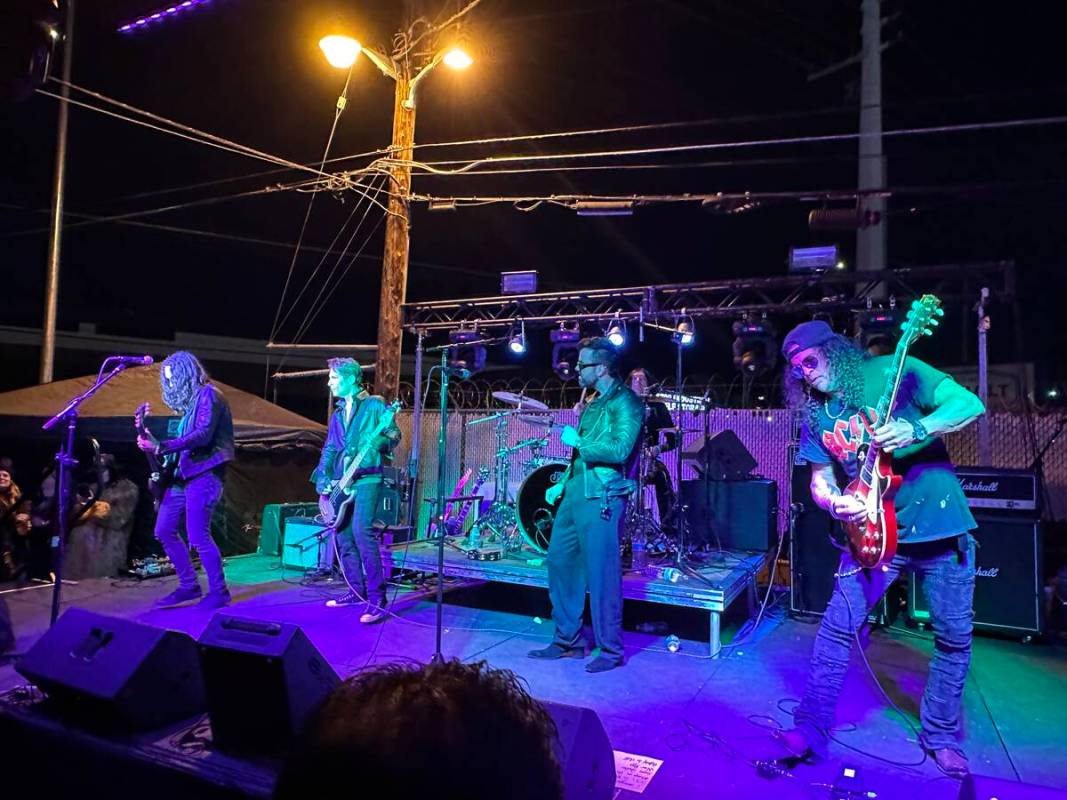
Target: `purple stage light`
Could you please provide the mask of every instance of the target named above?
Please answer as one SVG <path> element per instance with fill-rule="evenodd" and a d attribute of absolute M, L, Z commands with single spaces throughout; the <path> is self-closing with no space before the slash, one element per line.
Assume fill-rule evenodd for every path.
<path fill-rule="evenodd" d="M 199 6 L 208 4 L 209 0 L 183 0 L 183 1 L 151 12 L 133 21 L 125 22 L 117 28 L 117 32 L 127 33 L 141 29 L 168 18 L 179 16 L 183 12 L 191 10 Z"/>

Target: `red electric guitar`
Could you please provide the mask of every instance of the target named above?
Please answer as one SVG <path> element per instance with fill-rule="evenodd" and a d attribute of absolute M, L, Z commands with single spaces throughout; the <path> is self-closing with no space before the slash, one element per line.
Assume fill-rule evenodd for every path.
<path fill-rule="evenodd" d="M 842 523 L 853 558 L 864 568 L 876 568 L 888 562 L 895 556 L 898 541 L 894 499 L 903 479 L 892 471 L 892 454 L 885 452 L 872 441 L 869 446 L 858 476 L 845 491 L 865 503 L 867 511 L 865 519 L 857 523 Z M 891 419 L 904 368 L 907 351 L 914 342 L 923 335 L 931 335 L 944 313 L 939 299 L 932 295 L 925 295 L 913 304 L 902 327 L 903 333 L 896 347 L 884 390 L 877 404 L 876 417 L 879 426 L 887 424 Z"/>

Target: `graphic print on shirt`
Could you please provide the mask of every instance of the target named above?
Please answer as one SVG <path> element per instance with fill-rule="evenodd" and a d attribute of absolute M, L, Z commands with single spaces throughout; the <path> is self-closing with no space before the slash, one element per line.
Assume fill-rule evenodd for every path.
<path fill-rule="evenodd" d="M 860 457 L 861 452 L 866 453 L 866 446 L 870 441 L 870 436 L 864 416 L 870 420 L 871 428 L 877 427 L 878 420 L 876 408 L 868 407 L 862 416 L 859 411 L 847 417 L 833 420 L 833 427 L 822 432 L 822 443 L 834 458 L 844 464 Z"/>

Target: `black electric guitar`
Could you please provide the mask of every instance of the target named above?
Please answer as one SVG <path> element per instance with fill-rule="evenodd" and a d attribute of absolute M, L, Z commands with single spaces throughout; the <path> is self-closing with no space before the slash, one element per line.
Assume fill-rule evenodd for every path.
<path fill-rule="evenodd" d="M 148 451 L 143 451 L 149 466 L 150 473 L 148 483 L 148 488 L 157 511 L 163 496 L 167 489 L 174 481 L 177 463 L 177 459 L 175 454 L 160 456 Z M 134 422 L 138 435 L 145 438 L 152 438 L 145 423 L 150 411 L 150 404 L 146 402 L 140 405 L 135 412 Z"/>
<path fill-rule="evenodd" d="M 363 448 L 348 462 L 344 473 L 340 478 L 327 484 L 319 499 L 319 508 L 323 523 L 336 530 L 345 524 L 354 496 L 351 492 L 354 481 L 371 470 L 361 470 L 359 466 L 370 452 L 375 439 L 391 424 L 395 415 L 400 408 L 400 401 L 396 400 L 385 408 L 377 425 L 369 435 Z"/>

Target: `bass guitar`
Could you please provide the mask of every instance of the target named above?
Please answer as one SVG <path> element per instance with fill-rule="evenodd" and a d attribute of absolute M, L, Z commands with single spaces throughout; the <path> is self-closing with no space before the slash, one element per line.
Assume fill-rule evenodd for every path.
<path fill-rule="evenodd" d="M 352 493 L 353 483 L 360 477 L 379 468 L 360 469 L 359 465 L 363 463 L 373 446 L 374 440 L 392 424 L 395 415 L 400 408 L 400 401 L 396 400 L 385 408 L 378 423 L 366 439 L 366 443 L 353 459 L 349 461 L 345 471 L 340 478 L 327 484 L 319 497 L 319 508 L 323 523 L 336 530 L 345 524 L 354 498 Z"/>
<path fill-rule="evenodd" d="M 852 556 L 863 568 L 875 568 L 887 563 L 895 556 L 898 542 L 894 498 L 902 482 L 902 477 L 894 473 L 892 467 L 892 454 L 884 451 L 872 440 L 869 445 L 857 477 L 845 490 L 865 504 L 866 514 L 861 522 L 842 524 Z M 932 295 L 925 295 L 913 304 L 902 327 L 903 331 L 895 350 L 892 363 L 888 370 L 886 385 L 876 407 L 876 421 L 879 426 L 888 424 L 891 420 L 904 369 L 907 352 L 913 343 L 923 335 L 931 335 L 944 313 L 939 299 Z"/>
<path fill-rule="evenodd" d="M 177 462 L 176 454 L 166 455 L 161 457 L 149 451 L 143 451 L 149 466 L 149 472 L 148 488 L 153 500 L 154 506 L 157 510 L 165 492 L 174 480 Z M 150 404 L 146 402 L 137 407 L 134 417 L 134 422 L 138 435 L 147 438 L 151 437 L 145 422 L 150 413 Z"/>

